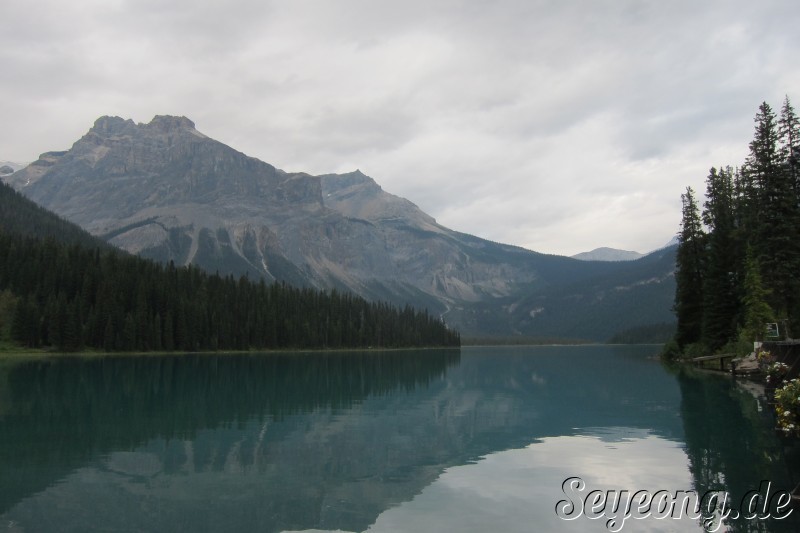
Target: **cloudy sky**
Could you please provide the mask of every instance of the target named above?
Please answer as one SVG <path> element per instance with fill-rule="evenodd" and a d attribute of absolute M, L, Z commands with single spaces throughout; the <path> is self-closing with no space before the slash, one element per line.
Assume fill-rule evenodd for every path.
<path fill-rule="evenodd" d="M 710 166 L 742 163 L 753 132 L 753 118 L 762 100 L 778 111 L 786 94 L 800 107 L 800 10 L 797 0 L 402 0 L 69 0 L 1 0 L 0 5 L 0 160 L 30 162 L 44 151 L 68 149 L 101 115 L 115 115 L 147 123 L 157 114 L 185 115 L 205 134 L 285 170 L 317 174 L 361 169 L 390 192 L 408 198 L 449 228 L 543 252 L 568 255 L 602 246 L 647 252 L 668 242 L 678 229 L 680 196 L 688 184 L 701 191 Z"/>

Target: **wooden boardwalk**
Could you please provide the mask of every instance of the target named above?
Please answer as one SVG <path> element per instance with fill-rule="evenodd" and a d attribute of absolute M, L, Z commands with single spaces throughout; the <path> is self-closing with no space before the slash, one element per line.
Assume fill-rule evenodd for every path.
<path fill-rule="evenodd" d="M 702 366 L 706 368 L 713 368 L 722 371 L 726 371 L 731 369 L 730 362 L 735 356 L 735 354 L 721 354 L 697 357 L 690 360 L 696 366 Z M 726 360 L 729 363 L 726 365 Z"/>
<path fill-rule="evenodd" d="M 762 349 L 770 352 L 776 361 L 785 364 L 790 368 L 785 378 L 786 380 L 800 376 L 800 340 L 790 340 L 786 341 L 767 341 L 762 344 Z M 730 352 L 725 354 L 720 354 L 697 357 L 687 360 L 694 365 L 699 367 L 727 372 L 730 371 L 737 374 L 737 369 L 731 362 L 736 356 Z M 743 366 L 740 373 L 744 374 L 753 373 L 753 369 L 749 369 Z M 755 373 L 759 373 L 756 369 Z"/>

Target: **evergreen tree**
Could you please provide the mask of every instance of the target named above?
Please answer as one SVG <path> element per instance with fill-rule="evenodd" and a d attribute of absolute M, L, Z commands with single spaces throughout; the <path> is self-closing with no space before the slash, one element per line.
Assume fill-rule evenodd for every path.
<path fill-rule="evenodd" d="M 735 226 L 734 207 L 733 172 L 730 168 L 718 170 L 712 167 L 707 178 L 706 200 L 704 204 L 703 220 L 709 231 L 706 239 L 704 272 L 703 277 L 703 307 L 702 336 L 703 342 L 710 350 L 717 350 L 736 336 L 739 311 L 738 279 L 736 266 L 737 260 L 734 232 Z"/>
<path fill-rule="evenodd" d="M 787 232 L 786 246 L 781 259 L 785 261 L 780 273 L 785 281 L 777 289 L 786 291 L 784 303 L 791 330 L 796 331 L 800 330 L 800 284 L 795 273 L 800 272 L 800 122 L 787 96 L 782 107 L 778 125 L 779 152 L 781 160 L 781 170 L 785 176 L 782 181 L 785 187 L 791 191 L 786 193 L 785 203 L 788 217 L 783 230 Z"/>
<path fill-rule="evenodd" d="M 758 263 L 752 251 L 748 248 L 746 263 L 746 274 L 744 282 L 744 295 L 743 299 L 744 311 L 744 326 L 740 337 L 747 342 L 764 340 L 766 323 L 774 321 L 774 313 L 767 302 L 768 290 L 764 288 L 762 281 Z"/>
<path fill-rule="evenodd" d="M 26 347 L 34 348 L 40 344 L 40 315 L 36 304 L 31 297 L 26 296 L 19 299 L 15 310 L 11 328 L 11 334 L 13 339 Z"/>
<path fill-rule="evenodd" d="M 800 122 L 789 100 L 788 96 L 786 96 L 778 122 L 779 155 L 785 169 L 789 174 L 789 180 L 794 189 L 795 196 L 800 200 L 800 161 L 797 159 L 800 158 Z"/>
<path fill-rule="evenodd" d="M 770 291 L 772 308 L 785 316 L 796 304 L 794 275 L 800 270 L 800 244 L 798 240 L 798 220 L 797 198 L 789 171 L 782 163 L 778 145 L 779 134 L 775 115 L 765 101 L 760 107 L 755 119 L 756 125 L 754 138 L 750 145 L 750 153 L 747 165 L 757 185 L 757 219 L 752 243 L 765 285 Z"/>
<path fill-rule="evenodd" d="M 696 324 L 698 308 L 702 308 L 702 340 L 705 346 L 714 350 L 734 339 L 736 330 L 741 330 L 741 338 L 752 340 L 764 338 L 764 323 L 787 316 L 791 331 L 800 331 L 800 284 L 795 273 L 800 272 L 800 181 L 797 157 L 800 138 L 800 124 L 787 96 L 778 121 L 767 102 L 761 104 L 755 117 L 755 132 L 745 164 L 738 173 L 728 168 L 718 171 L 712 168 L 708 177 L 703 219 L 709 233 L 704 236 L 695 219 L 691 188 L 682 196 L 683 216 L 676 270 L 676 307 L 678 329 L 675 339 L 681 348 L 697 340 Z M 698 306 L 696 298 L 698 278 L 702 281 L 702 304 Z"/>
<path fill-rule="evenodd" d="M 17 304 L 17 299 L 10 290 L 7 289 L 0 291 L 0 340 L 10 338 L 11 334 L 11 325 L 13 317 L 13 312 Z M 2 273 L 0 273 L 0 277 L 2 277 Z"/>
<path fill-rule="evenodd" d="M 48 238 L 41 239 L 17 228 L 37 228 L 35 220 L 42 212 L 0 183 L 0 329 L 21 345 L 53 347 L 59 350 L 75 350 L 85 347 L 109 350 L 191 350 L 230 349 L 429 346 L 459 346 L 460 336 L 428 313 L 408 308 L 400 310 L 379 302 L 368 302 L 351 294 L 327 293 L 287 286 L 211 275 L 192 267 L 178 268 L 173 264 L 161 265 L 102 246 L 86 245 L 81 239 L 70 239 L 68 244 Z M 52 235 L 52 230 L 68 224 L 51 216 L 44 235 Z M 31 216 L 34 223 L 21 225 L 7 224 Z"/>
<path fill-rule="evenodd" d="M 749 146 L 750 150 L 746 163 L 746 167 L 752 176 L 757 189 L 763 191 L 767 183 L 779 167 L 778 136 L 776 117 L 771 107 L 766 102 L 762 102 L 754 119 L 755 125 L 754 137 Z"/>
<path fill-rule="evenodd" d="M 675 309 L 677 318 L 676 341 L 681 349 L 689 344 L 701 341 L 703 312 L 703 263 L 704 235 L 702 229 L 700 216 L 693 189 L 688 187 L 685 194 L 681 195 L 682 205 L 682 218 L 678 249 L 676 255 L 676 284 Z"/>

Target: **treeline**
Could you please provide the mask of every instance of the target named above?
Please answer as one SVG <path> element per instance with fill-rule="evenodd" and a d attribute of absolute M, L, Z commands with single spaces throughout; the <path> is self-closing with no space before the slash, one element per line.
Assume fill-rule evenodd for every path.
<path fill-rule="evenodd" d="M 572 338 L 552 337 L 543 337 L 521 336 L 494 336 L 472 337 L 464 338 L 463 343 L 467 346 L 536 346 L 559 345 L 579 345 L 593 343 L 589 340 Z"/>
<path fill-rule="evenodd" d="M 403 310 L 384 303 L 372 303 L 355 296 L 334 291 L 328 293 L 253 280 L 212 275 L 192 267 L 163 265 L 119 251 L 25 198 L 6 185 L 0 183 L 0 341 L 10 338 L 20 345 L 33 348 L 50 347 L 62 351 L 93 349 L 108 351 L 175 351 L 301 348 L 331 348 L 449 346 L 461 345 L 459 335 L 437 318 L 406 306 Z"/>
<path fill-rule="evenodd" d="M 9 186 L 0 182 L 0 229 L 8 234 L 30 236 L 41 238 L 50 238 L 64 243 L 77 244 L 87 247 L 99 247 L 105 249 L 114 249 L 111 245 L 93 236 L 75 224 L 70 223 L 26 198 Z"/>
<path fill-rule="evenodd" d="M 148 351 L 245 350 L 249 349 L 431 346 L 457 346 L 460 342 L 458 334 L 450 330 L 437 318 L 408 307 L 401 310 L 383 303 L 370 303 L 358 297 L 333 291 L 328 293 L 276 284 L 211 275 L 192 267 L 165 266 L 143 259 L 119 253 L 0 233 L 0 299 L 6 303 L 0 308 L 13 309 L 13 316 L 6 317 L 12 338 L 26 347 L 51 346 L 61 351 L 73 351 L 88 348 L 110 351 Z"/>
<path fill-rule="evenodd" d="M 705 200 L 700 211 L 695 192 L 689 187 L 682 196 L 682 217 L 677 258 L 675 308 L 678 324 L 674 340 L 678 351 L 718 351 L 737 341 L 750 342 L 764 339 L 766 322 L 780 323 L 784 337 L 787 331 L 800 334 L 800 176 L 800 129 L 797 116 L 787 96 L 778 117 L 766 102 L 762 103 L 755 117 L 755 131 L 745 163 L 738 167 L 711 168 L 707 178 Z"/>
<path fill-rule="evenodd" d="M 669 342 L 674 336 L 675 332 L 675 323 L 659 323 L 630 328 L 615 334 L 606 342 L 609 344 L 661 344 Z"/>

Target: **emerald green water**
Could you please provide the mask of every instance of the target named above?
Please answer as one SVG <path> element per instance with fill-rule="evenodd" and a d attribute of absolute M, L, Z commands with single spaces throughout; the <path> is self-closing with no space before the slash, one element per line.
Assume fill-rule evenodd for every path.
<path fill-rule="evenodd" d="M 666 369 L 654 357 L 657 346 L 465 348 L 461 350 L 288 354 L 74 357 L 0 361 L 0 532 L 179 531 L 193 532 L 262 531 L 447 531 L 472 532 L 609 531 L 608 516 L 562 520 L 556 513 L 556 504 L 566 498 L 563 480 L 579 476 L 588 491 L 727 491 L 735 501 L 770 480 L 772 489 L 792 490 L 800 481 L 797 446 L 776 436 L 768 406 L 729 377 Z M 718 531 L 800 531 L 799 509 L 784 519 L 740 519 L 721 524 Z M 698 518 L 651 518 L 624 520 L 622 531 L 703 531 Z"/>

